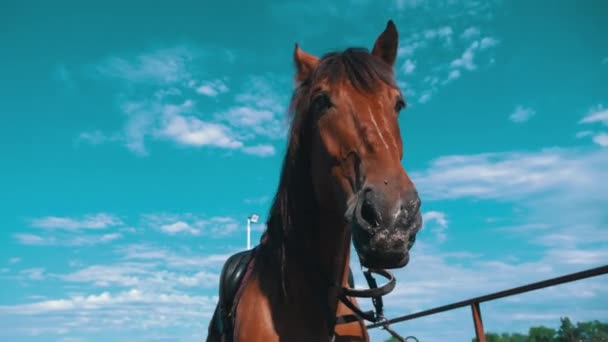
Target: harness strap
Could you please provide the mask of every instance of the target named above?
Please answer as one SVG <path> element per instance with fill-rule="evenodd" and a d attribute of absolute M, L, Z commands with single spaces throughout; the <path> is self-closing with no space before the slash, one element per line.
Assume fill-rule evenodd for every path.
<path fill-rule="evenodd" d="M 368 270 L 363 272 L 370 289 L 368 290 L 358 290 L 343 288 L 337 298 L 356 314 L 354 316 L 355 321 L 357 317 L 372 322 L 377 322 L 384 317 L 383 314 L 383 303 L 382 296 L 390 292 L 394 288 L 395 280 L 391 273 L 385 270 Z M 355 297 L 370 297 L 376 311 L 362 311 L 348 299 L 347 295 Z M 389 283 L 381 288 L 378 288 L 377 282 L 372 274 L 374 272 L 382 275 L 389 279 Z M 342 324 L 354 321 L 353 320 L 353 315 L 338 316 L 339 323 L 336 320 L 336 324 Z"/>

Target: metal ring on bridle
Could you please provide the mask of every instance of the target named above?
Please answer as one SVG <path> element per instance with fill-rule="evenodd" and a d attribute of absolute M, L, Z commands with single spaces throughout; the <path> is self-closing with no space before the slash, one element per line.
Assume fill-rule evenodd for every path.
<path fill-rule="evenodd" d="M 396 281 L 392 273 L 386 270 L 382 269 L 369 269 L 368 272 L 377 274 L 389 280 L 385 285 L 372 289 L 360 290 L 356 289 L 344 288 L 342 290 L 345 295 L 354 297 L 365 298 L 381 297 L 391 292 L 395 287 Z"/>

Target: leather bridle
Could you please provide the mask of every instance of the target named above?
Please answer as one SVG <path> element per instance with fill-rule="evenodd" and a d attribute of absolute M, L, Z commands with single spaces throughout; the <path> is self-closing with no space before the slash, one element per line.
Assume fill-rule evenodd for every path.
<path fill-rule="evenodd" d="M 384 315 L 383 308 L 383 301 L 382 296 L 389 294 L 395 288 L 396 280 L 391 272 L 383 269 L 369 269 L 363 272 L 370 289 L 360 289 L 342 288 L 337 298 L 355 313 L 337 317 L 334 325 L 344 324 L 362 320 L 366 320 L 374 323 L 385 322 L 381 328 L 388 332 L 400 342 L 407 342 L 408 339 L 413 339 L 417 342 L 418 341 L 414 336 L 409 336 L 405 338 L 401 337 L 398 333 L 391 329 Z M 374 310 L 364 312 L 350 301 L 349 296 L 360 298 L 371 298 L 374 308 Z M 376 280 L 373 276 L 373 272 L 387 279 L 387 283 L 380 287 L 377 286 Z"/>

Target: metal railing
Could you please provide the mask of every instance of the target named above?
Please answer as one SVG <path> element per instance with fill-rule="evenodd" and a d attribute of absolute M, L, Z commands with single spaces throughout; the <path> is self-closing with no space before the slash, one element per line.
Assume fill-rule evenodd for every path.
<path fill-rule="evenodd" d="M 368 329 L 376 328 L 395 323 L 403 322 L 467 306 L 471 307 L 475 330 L 478 342 L 486 342 L 481 313 L 480 303 L 486 302 L 527 292 L 576 281 L 598 276 L 608 274 L 608 265 L 603 266 L 582 271 L 521 286 L 477 297 L 426 310 L 398 317 L 378 323 L 374 323 L 367 326 Z"/>

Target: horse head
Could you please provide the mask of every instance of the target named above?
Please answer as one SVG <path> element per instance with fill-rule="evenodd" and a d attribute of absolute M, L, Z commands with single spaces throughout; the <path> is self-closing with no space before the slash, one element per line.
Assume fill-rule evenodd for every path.
<path fill-rule="evenodd" d="M 352 48 L 318 57 L 305 51 L 296 43 L 293 57 L 295 62 L 297 87 L 292 104 L 293 110 L 298 113 L 296 125 L 301 132 L 299 143 L 309 146 L 313 194 L 319 207 L 327 212 L 342 216 L 350 227 L 355 248 L 363 265 L 369 268 L 402 268 L 409 262 L 409 251 L 422 224 L 420 209 L 421 202 L 415 187 L 402 164 L 403 144 L 398 120 L 400 113 L 406 106 L 406 101 L 395 80 L 394 69 L 398 47 L 398 31 L 390 20 L 385 30 L 377 37 L 372 50 Z"/>

